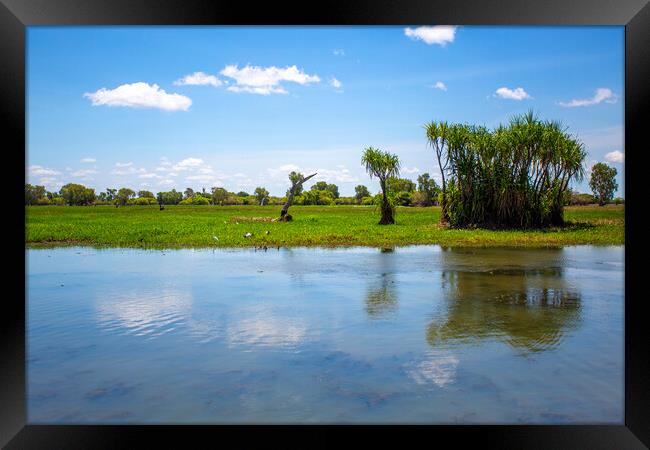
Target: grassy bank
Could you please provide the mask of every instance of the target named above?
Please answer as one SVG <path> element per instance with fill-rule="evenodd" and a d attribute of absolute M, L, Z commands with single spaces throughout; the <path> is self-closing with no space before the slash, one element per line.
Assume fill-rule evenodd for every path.
<path fill-rule="evenodd" d="M 437 244 L 447 246 L 553 246 L 586 244 L 605 245 L 624 245 L 624 207 L 611 205 L 604 207 L 593 206 L 571 207 L 565 209 L 566 227 L 524 231 L 462 230 L 443 229 L 438 226 L 440 208 L 397 208 L 396 225 L 378 226 L 378 215 L 375 207 L 337 206 L 328 207 L 310 206 L 293 206 L 290 211 L 294 218 L 293 222 L 287 223 L 251 221 L 261 217 L 273 218 L 278 216 L 280 206 L 167 206 L 163 212 L 156 206 L 137 206 L 117 208 L 109 206 L 73 207 L 42 206 L 26 207 L 26 245 L 32 247 L 52 245 L 82 245 L 160 248 L 193 247 L 302 246 L 396 246 L 416 244 Z M 247 233 L 252 233 L 252 237 L 243 237 Z"/>

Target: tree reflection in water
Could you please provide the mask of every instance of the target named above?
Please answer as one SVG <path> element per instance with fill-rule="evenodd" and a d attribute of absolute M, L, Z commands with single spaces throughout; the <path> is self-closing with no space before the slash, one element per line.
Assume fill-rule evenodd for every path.
<path fill-rule="evenodd" d="M 382 248 L 378 262 L 380 274 L 376 284 L 371 285 L 367 292 L 365 300 L 365 308 L 369 318 L 374 319 L 381 319 L 396 313 L 398 306 L 398 299 L 396 291 L 394 263 L 395 255 L 392 248 Z"/>
<path fill-rule="evenodd" d="M 442 288 L 447 310 L 445 319 L 432 321 L 427 329 L 426 337 L 429 344 L 435 348 L 457 344 L 465 344 L 491 338 L 502 340 L 524 354 L 550 350 L 558 346 L 566 332 L 578 327 L 581 315 L 580 293 L 571 289 L 564 276 L 561 248 L 530 251 L 511 251 L 497 259 L 496 254 L 482 249 L 478 255 L 466 250 L 446 250 L 442 252 Z"/>

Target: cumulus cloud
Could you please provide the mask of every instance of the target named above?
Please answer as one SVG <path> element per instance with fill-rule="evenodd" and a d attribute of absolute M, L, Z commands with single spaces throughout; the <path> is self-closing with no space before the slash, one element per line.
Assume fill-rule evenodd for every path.
<path fill-rule="evenodd" d="M 601 103 L 602 102 L 611 103 L 615 103 L 617 100 L 617 96 L 608 88 L 598 88 L 595 93 L 594 96 L 588 99 L 574 99 L 569 102 L 559 102 L 559 105 L 566 107 L 574 107 L 589 106 Z"/>
<path fill-rule="evenodd" d="M 422 27 L 412 28 L 407 27 L 404 31 L 404 34 L 408 37 L 414 40 L 420 40 L 429 45 L 435 44 L 443 46 L 454 41 L 457 26 L 420 26 Z"/>
<path fill-rule="evenodd" d="M 96 159 L 92 158 L 82 158 L 80 161 L 83 163 L 95 163 L 96 161 Z"/>
<path fill-rule="evenodd" d="M 330 81 L 329 83 L 333 88 L 339 92 L 342 92 L 341 87 L 342 89 L 342 84 L 338 79 L 333 77 Z"/>
<path fill-rule="evenodd" d="M 296 165 L 292 164 L 287 164 L 280 166 L 279 170 L 280 169 L 281 171 L 285 171 L 288 173 L 291 171 L 298 171 L 299 169 L 300 168 Z"/>
<path fill-rule="evenodd" d="M 518 87 L 514 89 L 506 88 L 508 87 L 501 87 L 496 90 L 494 95 L 501 98 L 506 99 L 516 100 L 518 101 L 532 98 L 522 87 Z"/>
<path fill-rule="evenodd" d="M 293 171 L 300 172 L 304 175 L 308 175 L 313 173 L 317 173 L 317 176 L 312 181 L 345 182 L 355 182 L 359 181 L 358 177 L 352 174 L 346 166 L 340 165 L 333 169 L 308 167 L 302 168 L 294 164 L 285 164 L 276 168 L 271 168 L 267 169 L 267 177 L 274 181 L 288 181 L 288 174 Z"/>
<path fill-rule="evenodd" d="M 103 105 L 110 106 L 116 106 L 138 108 L 152 108 L 161 109 L 167 111 L 188 110 L 192 102 L 188 97 L 178 94 L 169 94 L 156 84 L 151 85 L 143 82 L 128 84 L 123 84 L 114 89 L 110 89 L 102 88 L 93 93 L 85 93 L 83 96 L 90 99 L 93 106 Z"/>
<path fill-rule="evenodd" d="M 406 167 L 400 169 L 400 172 L 407 174 L 412 174 L 420 172 L 419 168 L 415 167 L 410 168 Z"/>
<path fill-rule="evenodd" d="M 72 176 L 81 177 L 87 177 L 90 175 L 98 173 L 96 170 L 92 169 L 81 169 L 71 173 Z"/>
<path fill-rule="evenodd" d="M 183 160 L 172 166 L 172 170 L 179 171 L 184 171 L 203 166 L 205 161 L 201 160 L 203 159 L 190 157 Z"/>
<path fill-rule="evenodd" d="M 214 87 L 222 86 L 223 82 L 215 76 L 207 74 L 203 72 L 199 71 L 200 72 L 195 72 L 180 79 L 175 81 L 173 85 L 210 85 Z"/>
<path fill-rule="evenodd" d="M 436 89 L 442 90 L 443 91 L 447 91 L 447 88 L 444 82 L 438 81 L 432 86 Z"/>
<path fill-rule="evenodd" d="M 28 167 L 28 171 L 29 175 L 36 176 L 53 176 L 61 174 L 58 171 L 38 165 L 33 165 Z"/>
<path fill-rule="evenodd" d="M 612 163 L 623 163 L 624 161 L 624 153 L 620 151 L 612 151 L 614 152 L 610 152 L 605 155 L 605 160 Z"/>
<path fill-rule="evenodd" d="M 339 182 L 356 182 L 360 180 L 355 176 L 350 173 L 350 170 L 343 166 L 336 169 L 316 169 L 313 171 L 308 171 L 312 173 L 317 172 L 318 174 L 315 178 L 316 181 L 326 181 L 330 182 L 334 181 Z"/>
<path fill-rule="evenodd" d="M 223 76 L 234 79 L 236 84 L 228 87 L 228 91 L 239 93 L 243 92 L 263 95 L 267 95 L 275 93 L 280 94 L 286 94 L 289 92 L 279 83 L 286 82 L 293 82 L 302 85 L 320 82 L 320 78 L 316 75 L 310 75 L 299 69 L 295 66 L 288 66 L 284 68 L 279 68 L 274 66 L 264 67 L 247 65 L 241 68 L 236 65 L 228 65 L 220 72 Z"/>
<path fill-rule="evenodd" d="M 216 178 L 212 175 L 206 174 L 202 174 L 204 175 L 194 175 L 188 176 L 184 179 L 187 181 L 194 181 L 204 183 L 209 183 L 215 180 Z"/>
<path fill-rule="evenodd" d="M 148 172 L 144 172 L 146 173 L 142 173 L 137 177 L 144 179 L 150 179 L 154 178 L 158 179 L 163 177 L 159 175 L 154 173 Z"/>
<path fill-rule="evenodd" d="M 116 168 L 111 171 L 110 174 L 121 175 L 126 175 L 147 172 L 144 168 L 137 169 L 134 167 L 132 162 L 122 163 L 119 162 L 115 164 Z"/>
<path fill-rule="evenodd" d="M 344 49 L 334 49 L 333 52 L 334 55 L 337 56 L 345 56 L 345 52 Z"/>

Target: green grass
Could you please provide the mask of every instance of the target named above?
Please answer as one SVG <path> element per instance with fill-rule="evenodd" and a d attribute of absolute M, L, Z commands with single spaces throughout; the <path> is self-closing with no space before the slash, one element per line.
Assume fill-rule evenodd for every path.
<path fill-rule="evenodd" d="M 252 222 L 234 219 L 238 217 L 275 217 L 279 215 L 280 206 L 168 206 L 161 212 L 157 206 L 134 206 L 118 208 L 107 206 L 81 207 L 40 206 L 26 207 L 26 245 L 30 247 L 60 245 L 76 245 L 159 248 L 196 247 L 313 246 L 376 246 L 386 247 L 416 244 L 437 244 L 445 246 L 522 246 L 541 247 L 586 244 L 605 245 L 624 245 L 624 206 L 603 206 L 566 207 L 565 214 L 567 226 L 542 230 L 488 230 L 484 229 L 458 230 L 441 228 L 438 224 L 440 212 L 439 207 L 423 208 L 397 208 L 396 225 L 378 226 L 378 212 L 374 207 L 352 206 L 293 206 L 290 211 L 295 221 L 289 223 L 267 222 Z M 254 235 L 250 238 L 243 237 L 248 232 Z"/>

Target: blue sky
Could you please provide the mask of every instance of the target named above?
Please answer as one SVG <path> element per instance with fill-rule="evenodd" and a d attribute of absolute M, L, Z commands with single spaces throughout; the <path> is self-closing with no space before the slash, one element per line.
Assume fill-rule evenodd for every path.
<path fill-rule="evenodd" d="M 373 193 L 379 189 L 359 165 L 362 149 L 371 145 L 400 155 L 403 176 L 414 180 L 425 171 L 439 179 L 432 151 L 427 145 L 422 125 L 431 120 L 474 123 L 492 127 L 532 108 L 541 118 L 560 120 L 586 144 L 588 165 L 603 161 L 618 169 L 619 195 L 623 195 L 624 137 L 624 27 L 435 27 L 29 27 L 27 34 L 27 181 L 55 190 L 67 182 L 78 182 L 99 190 L 123 187 L 153 191 L 221 186 L 233 191 L 253 191 L 256 186 L 265 186 L 274 195 L 283 195 L 288 186 L 288 171 L 319 172 L 314 181 L 324 180 L 338 184 L 342 195 L 352 195 L 356 184 L 366 184 Z M 586 181 L 574 187 L 588 192 Z"/>

